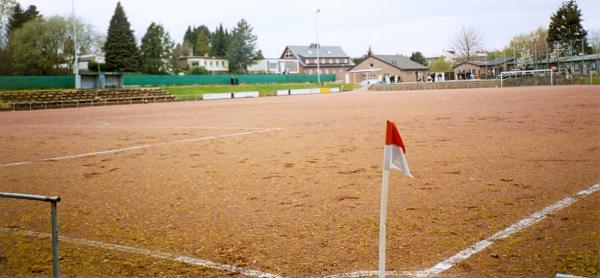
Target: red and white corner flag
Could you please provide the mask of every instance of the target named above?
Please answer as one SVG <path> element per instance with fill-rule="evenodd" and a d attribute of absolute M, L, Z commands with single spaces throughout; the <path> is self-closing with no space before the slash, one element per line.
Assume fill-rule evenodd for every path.
<path fill-rule="evenodd" d="M 385 152 L 384 156 L 386 159 L 384 163 L 384 170 L 395 169 L 400 170 L 407 176 L 412 178 L 413 177 L 411 173 L 405 156 L 406 152 L 406 148 L 398 131 L 394 123 L 387 120 L 386 136 L 385 147 Z"/>
<path fill-rule="evenodd" d="M 410 171 L 405 155 L 406 149 L 399 133 L 394 123 L 387 121 L 386 132 L 386 138 L 384 150 L 384 160 L 382 180 L 381 203 L 380 221 L 379 240 L 379 278 L 385 278 L 386 274 L 386 233 L 387 211 L 389 184 L 389 173 L 390 169 L 397 169 L 402 171 L 407 176 L 412 178 L 413 177 Z"/>

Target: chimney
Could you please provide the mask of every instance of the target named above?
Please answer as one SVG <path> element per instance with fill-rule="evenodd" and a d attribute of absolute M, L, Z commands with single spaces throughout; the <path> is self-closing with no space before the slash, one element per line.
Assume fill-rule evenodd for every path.
<path fill-rule="evenodd" d="M 320 45 L 316 43 L 311 43 L 309 48 L 314 49 L 320 48 Z"/>

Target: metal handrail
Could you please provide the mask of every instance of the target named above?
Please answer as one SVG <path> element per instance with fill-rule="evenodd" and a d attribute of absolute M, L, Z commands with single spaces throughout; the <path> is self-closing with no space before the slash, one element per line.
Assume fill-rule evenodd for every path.
<path fill-rule="evenodd" d="M 60 202 L 61 198 L 57 196 L 46 196 L 16 193 L 0 192 L 0 197 L 7 198 L 20 199 L 37 201 L 50 202 L 51 204 L 51 218 L 52 232 L 53 258 L 53 277 L 57 278 L 60 277 L 59 253 L 58 246 L 58 231 L 57 208 L 57 203 Z"/>

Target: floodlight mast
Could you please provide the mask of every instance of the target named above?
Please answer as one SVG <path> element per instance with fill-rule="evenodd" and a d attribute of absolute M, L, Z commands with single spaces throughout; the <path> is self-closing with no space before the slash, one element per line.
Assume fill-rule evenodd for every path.
<path fill-rule="evenodd" d="M 317 79 L 319 84 L 321 83 L 320 72 L 320 50 L 319 37 L 318 20 L 318 16 L 320 12 L 320 9 L 317 9 L 316 12 L 315 16 L 316 30 L 316 38 L 317 58 Z"/>
<path fill-rule="evenodd" d="M 72 0 L 72 20 L 74 51 L 74 65 L 75 85 L 75 89 L 79 89 L 81 86 L 81 80 L 79 72 L 78 52 L 76 23 L 75 12 L 75 2 L 76 1 Z"/>

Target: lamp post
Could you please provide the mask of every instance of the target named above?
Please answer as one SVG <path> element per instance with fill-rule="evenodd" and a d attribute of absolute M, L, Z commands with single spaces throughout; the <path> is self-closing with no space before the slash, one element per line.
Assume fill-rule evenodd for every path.
<path fill-rule="evenodd" d="M 319 37 L 318 20 L 318 16 L 320 13 L 320 9 L 317 9 L 316 12 L 315 16 L 316 36 L 317 57 L 317 79 L 319 84 L 321 84 L 320 73 L 320 50 Z"/>
<path fill-rule="evenodd" d="M 75 12 L 75 7 L 74 0 L 72 0 L 72 18 L 73 30 L 74 52 L 74 63 L 75 85 L 75 89 L 79 89 L 81 86 L 81 80 L 79 72 L 78 55 L 77 36 Z"/>

